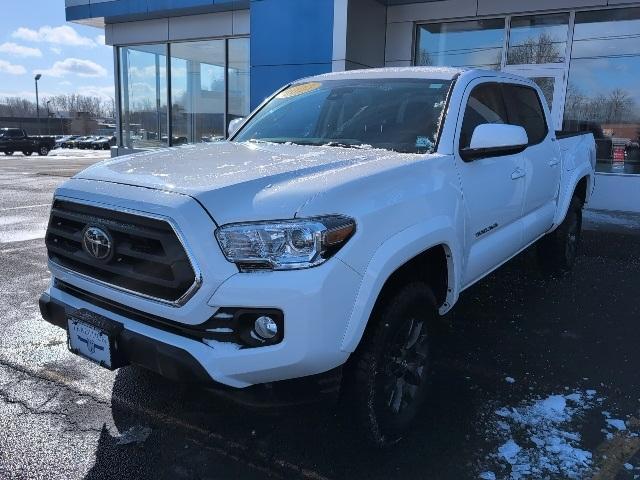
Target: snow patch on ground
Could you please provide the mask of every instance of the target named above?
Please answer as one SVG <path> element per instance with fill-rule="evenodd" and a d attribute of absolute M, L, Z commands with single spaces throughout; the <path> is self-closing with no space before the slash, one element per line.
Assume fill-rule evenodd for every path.
<path fill-rule="evenodd" d="M 81 158 L 85 158 L 106 159 L 111 157 L 111 152 L 108 150 L 100 150 L 78 149 L 55 149 L 50 152 L 49 156 L 53 157 L 57 157 L 67 159 Z"/>
<path fill-rule="evenodd" d="M 636 229 L 640 228 L 640 215 L 636 213 L 620 212 L 597 210 L 585 210 L 583 213 L 583 225 L 585 230 L 608 230 L 612 227 L 621 227 L 625 229 Z"/>
<path fill-rule="evenodd" d="M 625 421 L 618 419 L 606 419 L 606 423 L 611 427 L 615 428 L 616 430 L 621 431 L 626 430 L 626 426 Z"/>
<path fill-rule="evenodd" d="M 564 395 L 553 395 L 524 402 L 517 407 L 503 407 L 496 410 L 490 423 L 493 434 L 498 436 L 499 448 L 486 459 L 492 464 L 497 464 L 498 476 L 485 467 L 480 479 L 505 478 L 513 480 L 558 477 L 569 479 L 581 479 L 587 477 L 592 468 L 592 454 L 580 447 L 581 438 L 579 433 L 572 431 L 572 422 L 597 405 L 596 392 L 590 389 L 587 393 L 578 391 Z"/>
<path fill-rule="evenodd" d="M 152 432 L 151 428 L 139 425 L 135 425 L 115 437 L 117 445 L 126 445 L 135 443 L 137 444 L 145 442 L 151 433 Z"/>
<path fill-rule="evenodd" d="M 497 477 L 496 477 L 495 473 L 490 471 L 486 471 L 486 472 L 481 473 L 479 477 L 482 480 L 496 480 Z"/>

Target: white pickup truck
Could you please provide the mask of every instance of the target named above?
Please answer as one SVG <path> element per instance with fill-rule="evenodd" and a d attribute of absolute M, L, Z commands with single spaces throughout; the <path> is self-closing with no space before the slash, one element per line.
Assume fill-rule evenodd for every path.
<path fill-rule="evenodd" d="M 588 202 L 594 183 L 595 147 L 592 134 L 565 135 L 554 131 L 541 91 L 533 82 L 510 74 L 491 71 L 418 67 L 333 73 L 297 81 L 276 92 L 239 125 L 227 142 L 152 151 L 105 161 L 80 172 L 56 190 L 46 239 L 52 280 L 39 302 L 44 319 L 67 330 L 70 350 L 112 370 L 132 363 L 177 380 L 190 380 L 242 394 L 260 387 L 273 393 L 280 385 L 315 384 L 324 392 L 342 389 L 370 440 L 380 445 L 395 442 L 410 425 L 427 392 L 430 330 L 435 318 L 453 308 L 461 292 L 535 242 L 543 269 L 556 272 L 571 269 L 580 237 L 582 207 Z"/>

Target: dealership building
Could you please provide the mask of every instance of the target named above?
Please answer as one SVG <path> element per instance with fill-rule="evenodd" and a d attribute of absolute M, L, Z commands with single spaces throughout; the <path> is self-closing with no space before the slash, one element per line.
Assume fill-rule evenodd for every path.
<path fill-rule="evenodd" d="M 245 116 L 275 90 L 293 80 L 325 72 L 386 66 L 441 65 L 505 70 L 532 78 L 543 90 L 557 129 L 593 132 L 597 143 L 597 174 L 593 208 L 640 212 L 640 0 L 433 0 L 429 1 L 385 0 L 66 0 L 66 20 L 104 28 L 107 43 L 114 46 L 114 64 L 116 81 L 118 146 L 113 150 L 116 155 L 142 149 L 211 141 L 225 137 L 230 120 Z"/>

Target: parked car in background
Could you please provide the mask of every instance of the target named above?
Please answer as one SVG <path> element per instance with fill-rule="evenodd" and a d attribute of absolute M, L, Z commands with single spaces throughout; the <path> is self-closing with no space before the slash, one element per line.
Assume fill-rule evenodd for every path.
<path fill-rule="evenodd" d="M 18 151 L 28 156 L 35 152 L 42 156 L 48 155 L 49 151 L 53 149 L 55 145 L 55 139 L 52 137 L 39 136 L 35 137 L 28 136 L 24 129 L 16 128 L 2 128 L 0 131 L 0 151 L 9 156 Z"/>
<path fill-rule="evenodd" d="M 88 136 L 78 136 L 73 139 L 66 142 L 66 148 L 78 148 L 79 143 L 84 141 L 91 137 Z"/>
<path fill-rule="evenodd" d="M 64 135 L 62 136 L 56 136 L 56 139 L 54 147 L 55 149 L 62 148 L 65 142 L 74 138 L 72 135 Z"/>
<path fill-rule="evenodd" d="M 77 142 L 76 144 L 76 148 L 81 149 L 92 149 L 92 143 L 101 137 L 93 136 L 89 136 L 82 140 Z"/>
<path fill-rule="evenodd" d="M 341 393 L 367 438 L 378 446 L 396 443 L 416 421 L 429 392 L 433 330 L 466 289 L 535 242 L 541 267 L 552 274 L 572 269 L 580 240 L 583 208 L 592 194 L 596 148 L 592 133 L 556 132 L 541 90 L 533 81 L 503 72 L 425 67 L 345 71 L 304 79 L 284 87 L 251 115 L 227 141 L 145 153 L 93 165 L 57 188 L 45 240 L 52 280 L 39 302 L 43 318 L 67 331 L 69 350 L 111 370 L 132 363 L 177 380 L 200 382 L 212 388 L 243 390 L 248 404 L 252 394 L 291 392 L 293 378 L 326 393 Z"/>
<path fill-rule="evenodd" d="M 186 136 L 172 136 L 172 145 L 175 146 L 183 145 L 188 143 L 188 140 Z M 166 143 L 168 141 L 168 137 L 164 134 L 161 138 L 162 142 Z"/>
<path fill-rule="evenodd" d="M 201 142 L 206 143 L 217 142 L 226 140 L 224 136 L 216 135 L 211 135 L 209 136 L 205 135 L 201 137 Z"/>
<path fill-rule="evenodd" d="M 103 136 L 93 141 L 91 145 L 93 150 L 109 150 L 113 146 L 115 146 L 116 142 L 116 136 Z"/>
<path fill-rule="evenodd" d="M 59 148 L 70 148 L 70 143 L 74 141 L 80 137 L 76 135 L 68 135 L 63 138 L 58 144 Z"/>
<path fill-rule="evenodd" d="M 639 165 L 640 163 L 640 143 L 637 141 L 630 141 L 627 145 L 625 151 L 625 162 L 632 164 Z"/>

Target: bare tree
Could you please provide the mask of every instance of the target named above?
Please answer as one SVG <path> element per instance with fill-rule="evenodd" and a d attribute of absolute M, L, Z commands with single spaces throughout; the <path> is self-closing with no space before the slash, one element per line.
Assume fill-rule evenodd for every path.
<path fill-rule="evenodd" d="M 115 114 L 115 101 L 111 98 L 105 98 L 93 96 L 87 96 L 79 94 L 63 94 L 54 96 L 42 98 L 40 102 L 41 114 L 43 110 L 43 106 L 49 102 L 50 113 L 61 112 L 69 113 L 72 116 L 78 112 L 87 112 L 92 118 L 113 118 Z M 35 102 L 22 98 L 16 97 L 5 97 L 0 100 L 0 116 L 15 117 L 36 117 L 36 107 Z"/>
<path fill-rule="evenodd" d="M 607 121 L 610 123 L 619 123 L 627 119 L 635 103 L 628 93 L 621 89 L 616 88 L 609 94 L 607 104 Z"/>
<path fill-rule="evenodd" d="M 416 62 L 415 60 L 416 65 L 431 66 L 432 64 L 431 56 L 428 51 L 424 49 L 420 49 L 417 54 Z"/>
<path fill-rule="evenodd" d="M 545 32 L 540 34 L 537 38 L 532 37 L 525 40 L 522 44 L 511 46 L 508 53 L 508 64 L 529 64 L 552 63 L 563 60 L 560 50 L 549 34 Z"/>
<path fill-rule="evenodd" d="M 617 88 L 609 92 L 603 92 L 590 96 L 583 93 L 580 90 L 575 84 L 569 83 L 567 90 L 565 108 L 565 118 L 576 121 L 582 121 L 608 124 L 615 123 L 632 123 L 640 121 L 640 119 L 637 113 L 636 101 L 627 91 Z"/>
<path fill-rule="evenodd" d="M 36 117 L 36 107 L 35 103 L 23 98 L 15 97 L 5 97 L 0 100 L 0 116 L 11 117 Z"/>

